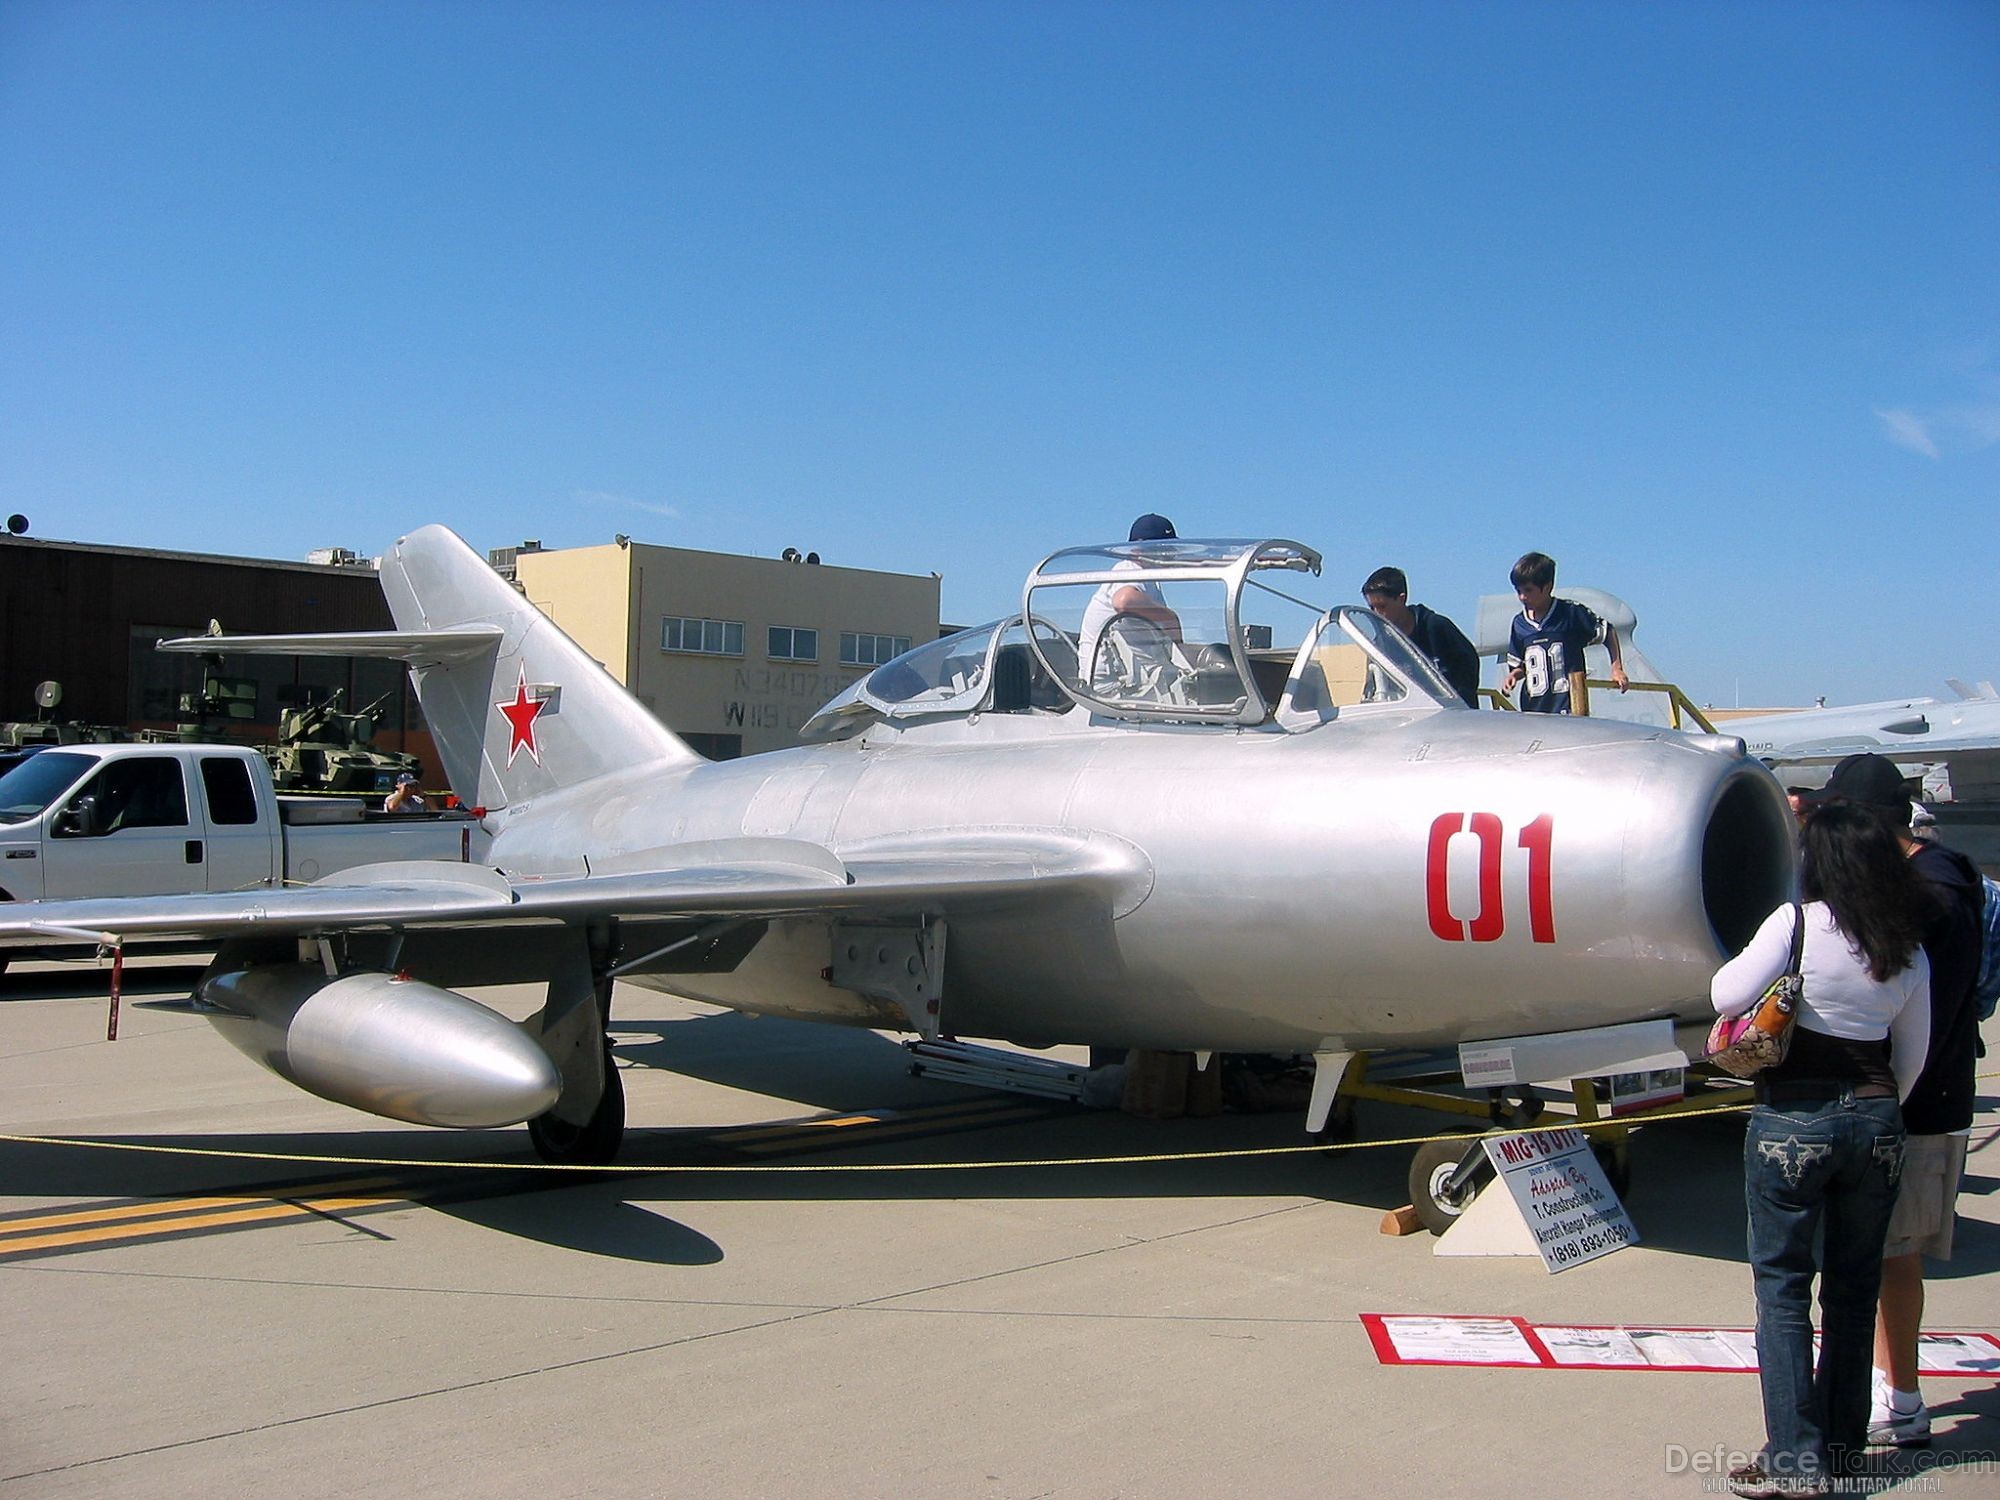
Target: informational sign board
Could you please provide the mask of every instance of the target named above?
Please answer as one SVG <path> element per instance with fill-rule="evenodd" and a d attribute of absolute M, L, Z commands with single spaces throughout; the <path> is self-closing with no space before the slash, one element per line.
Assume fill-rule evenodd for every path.
<path fill-rule="evenodd" d="M 1580 1130 L 1568 1128 L 1484 1137 L 1482 1146 L 1530 1233 L 1548 1271 L 1555 1274 L 1638 1242 L 1639 1236 Z"/>
<path fill-rule="evenodd" d="M 1582 1370 L 1639 1370 L 1704 1373 L 1755 1372 L 1757 1367 L 1754 1330 L 1743 1328 L 1707 1328 L 1541 1324 L 1514 1317 L 1366 1314 L 1360 1320 L 1383 1364 L 1422 1364 Z M 1982 1332 L 1925 1332 L 1918 1343 L 1921 1373 L 1965 1379 L 2000 1378 L 2000 1338 Z"/>

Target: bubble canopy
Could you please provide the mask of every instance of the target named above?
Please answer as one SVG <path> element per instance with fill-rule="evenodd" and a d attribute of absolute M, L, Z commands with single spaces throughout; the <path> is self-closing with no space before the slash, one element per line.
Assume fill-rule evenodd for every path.
<path fill-rule="evenodd" d="M 1273 631 L 1267 627 L 1253 639 L 1246 627 L 1246 593 L 1268 595 L 1315 619 L 1321 610 L 1274 587 L 1267 575 L 1286 573 L 1318 576 L 1322 558 L 1300 542 L 1282 539 L 1170 539 L 1069 548 L 1047 557 L 1027 578 L 1023 596 L 1023 614 L 1053 622 L 1074 640 L 1074 656 L 1040 661 L 1043 668 L 1075 700 L 1116 718 L 1257 723 L 1269 718 L 1276 691 L 1260 691 L 1252 652 L 1274 646 Z"/>
<path fill-rule="evenodd" d="M 1294 731 L 1309 729 L 1363 703 L 1464 707 L 1433 667 L 1399 633 L 1362 608 L 1324 606 L 1291 595 L 1281 574 L 1319 574 L 1320 555 L 1292 540 L 1173 540 L 1068 548 L 1044 560 L 1026 580 L 1022 613 L 918 646 L 849 686 L 809 720 L 801 734 L 807 740 L 842 739 L 882 722 L 907 724 L 983 714 L 1065 714 L 1079 706 L 1097 715 L 1139 722 L 1253 724 Z"/>
<path fill-rule="evenodd" d="M 1032 631 L 1016 616 L 959 632 L 919 646 L 882 665 L 832 699 L 803 726 L 802 737 L 808 741 L 843 738 L 872 722 L 959 717 L 983 711 L 1017 713 L 1068 709 L 1072 704 L 1037 667 L 1039 653 L 1029 646 L 1032 633 L 1049 659 L 1062 661 L 1075 650 L 1062 632 L 1048 622 L 1036 621 Z"/>

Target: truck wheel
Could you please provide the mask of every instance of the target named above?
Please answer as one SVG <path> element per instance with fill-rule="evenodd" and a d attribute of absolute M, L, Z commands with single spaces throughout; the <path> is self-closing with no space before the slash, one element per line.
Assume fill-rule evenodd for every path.
<path fill-rule="evenodd" d="M 604 1063 L 604 1090 L 589 1120 L 580 1125 L 558 1118 L 552 1111 L 527 1122 L 532 1144 L 538 1156 L 550 1163 L 576 1165 L 605 1165 L 614 1161 L 621 1146 L 625 1115 L 623 1085 L 606 1041 Z"/>

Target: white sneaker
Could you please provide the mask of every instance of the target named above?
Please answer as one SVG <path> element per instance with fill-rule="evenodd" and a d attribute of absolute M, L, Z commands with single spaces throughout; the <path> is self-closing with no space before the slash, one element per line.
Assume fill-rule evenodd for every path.
<path fill-rule="evenodd" d="M 1914 1407 L 1906 1409 L 1897 1399 L 1897 1394 L 1878 1373 L 1873 1387 L 1866 1441 L 1869 1447 L 1927 1447 L 1931 1440 L 1931 1425 L 1927 1405 L 1917 1396 Z"/>

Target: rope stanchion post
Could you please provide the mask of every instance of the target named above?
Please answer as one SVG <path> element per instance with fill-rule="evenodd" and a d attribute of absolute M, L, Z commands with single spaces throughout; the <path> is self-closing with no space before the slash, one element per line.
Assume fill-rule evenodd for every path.
<path fill-rule="evenodd" d="M 109 991 L 106 1040 L 112 1042 L 118 1040 L 119 1023 L 122 991 L 123 959 L 122 943 L 113 946 L 111 952 L 112 964 Z"/>

